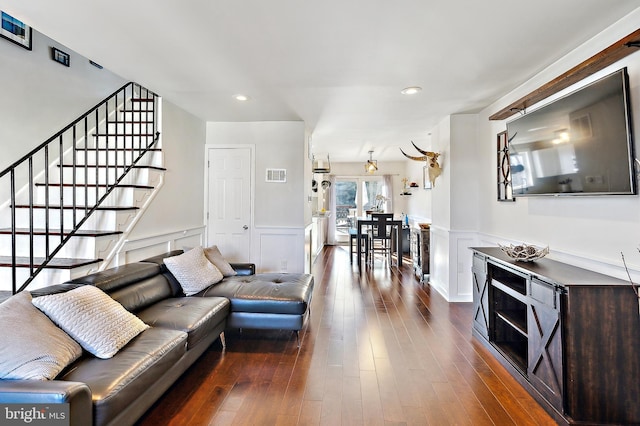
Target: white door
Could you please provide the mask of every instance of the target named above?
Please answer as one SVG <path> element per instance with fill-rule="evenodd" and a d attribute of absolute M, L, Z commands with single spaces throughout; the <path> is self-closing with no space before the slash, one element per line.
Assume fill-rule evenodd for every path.
<path fill-rule="evenodd" d="M 226 260 L 236 262 L 250 262 L 251 212 L 251 148 L 209 148 L 207 154 L 208 164 L 207 235 L 207 245 L 217 245 Z"/>

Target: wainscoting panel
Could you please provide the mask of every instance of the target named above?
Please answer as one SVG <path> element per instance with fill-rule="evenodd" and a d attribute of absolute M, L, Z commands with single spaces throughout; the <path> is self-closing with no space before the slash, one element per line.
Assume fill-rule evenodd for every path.
<path fill-rule="evenodd" d="M 176 249 L 189 249 L 203 244 L 205 227 L 195 228 L 131 240 L 127 240 L 112 262 L 108 267 L 112 267 L 135 262 Z"/>
<path fill-rule="evenodd" d="M 450 247 L 455 247 L 455 252 L 451 252 L 451 274 L 452 280 L 455 276 L 455 281 L 450 282 L 450 301 L 455 302 L 471 302 L 473 297 L 472 288 L 472 276 L 471 272 L 472 264 L 472 251 L 468 248 L 475 245 L 476 241 L 476 234 L 471 232 L 455 231 L 450 232 L 451 242 Z"/>
<path fill-rule="evenodd" d="M 449 300 L 449 230 L 432 225 L 430 229 L 430 274 L 429 279 L 430 285 L 436 289 L 446 300 Z"/>
<path fill-rule="evenodd" d="M 431 225 L 431 266 L 430 283 L 448 302 L 472 302 L 472 281 L 471 274 L 472 252 L 467 248 L 476 245 L 477 240 L 476 232 L 454 231 Z"/>
<path fill-rule="evenodd" d="M 312 250 L 313 228 L 313 224 L 310 224 L 305 227 L 304 234 L 304 244 L 305 248 L 304 253 L 304 273 L 310 273 L 313 265 L 314 256 L 313 258 L 312 254 Z"/>
<path fill-rule="evenodd" d="M 286 272 L 303 273 L 305 269 L 305 228 L 282 228 L 278 227 L 270 228 L 256 228 L 256 243 L 254 247 L 254 256 L 257 272 Z"/>

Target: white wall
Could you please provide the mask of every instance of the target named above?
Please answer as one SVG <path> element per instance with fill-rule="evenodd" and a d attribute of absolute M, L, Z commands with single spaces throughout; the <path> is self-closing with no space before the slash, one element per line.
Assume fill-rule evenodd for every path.
<path fill-rule="evenodd" d="M 206 127 L 206 143 L 213 145 L 253 145 L 255 149 L 255 177 L 254 224 L 251 241 L 251 258 L 260 272 L 303 272 L 305 268 L 305 212 L 308 206 L 305 190 L 305 163 L 309 161 L 305 153 L 305 127 L 303 122 L 283 122 L 207 122 Z M 287 183 L 265 183 L 266 168 L 287 169 Z"/>
<path fill-rule="evenodd" d="M 91 65 L 87 59 L 38 32 L 33 30 L 32 51 L 27 50 L 0 37 L 0 92 L 3 98 L 0 107 L 0 170 L 4 169 L 46 140 L 126 83 L 124 79 L 104 69 L 99 69 Z M 70 55 L 70 68 L 51 60 L 50 47 L 56 47 Z"/>
<path fill-rule="evenodd" d="M 204 148 L 206 137 L 206 127 L 205 122 L 163 99 L 162 109 L 161 145 L 163 150 L 165 167 L 164 183 L 153 202 L 132 231 L 129 238 L 133 240 L 197 228 L 204 226 Z"/>
<path fill-rule="evenodd" d="M 496 202 L 496 134 L 506 129 L 506 121 L 488 121 L 489 116 L 514 101 L 534 90 L 637 29 L 640 18 L 640 10 L 636 10 L 618 23 L 568 54 L 520 87 L 497 101 L 479 114 L 479 141 L 478 161 L 485 166 L 479 172 L 480 187 L 478 208 L 480 237 L 484 245 L 499 242 L 524 242 L 544 246 L 549 245 L 551 252 L 549 256 L 594 270 L 625 278 L 620 253 L 624 252 L 628 264 L 635 270 L 640 270 L 640 254 L 637 250 L 640 245 L 640 198 L 636 196 L 611 196 L 518 198 L 515 203 Z M 639 148 L 637 140 L 640 134 L 640 52 L 637 51 L 608 68 L 545 101 L 541 105 L 587 83 L 623 67 L 628 67 L 631 93 L 632 121 L 636 142 L 636 158 Z"/>
<path fill-rule="evenodd" d="M 37 31 L 33 31 L 33 50 L 29 51 L 0 38 L 0 90 L 3 100 L 0 105 L 0 170 L 14 162 L 60 130 L 125 84 L 126 80 L 105 69 L 100 69 L 90 64 L 89 60 Z M 132 230 L 123 250 L 128 251 L 132 246 L 144 257 L 173 248 L 179 248 L 180 235 L 188 237 L 192 246 L 201 238 L 203 223 L 203 156 L 205 137 L 205 123 L 164 99 L 161 134 L 166 170 L 164 184 L 149 208 Z M 66 67 L 50 59 L 50 47 L 56 47 L 70 54 L 70 67 Z M 0 188 L 0 204 L 8 199 L 8 193 Z M 132 262 L 140 259 L 125 259 Z"/>
<path fill-rule="evenodd" d="M 306 158 L 304 154 L 304 122 L 295 122 L 208 122 L 206 129 L 207 144 L 238 145 L 254 145 L 256 158 L 255 207 L 255 226 L 275 226 L 302 227 L 304 223 L 304 163 Z M 287 169 L 287 183 L 265 183 L 266 168 Z"/>
<path fill-rule="evenodd" d="M 439 162 L 443 173 L 436 179 L 432 194 L 432 204 L 433 218 L 430 231 L 430 284 L 449 301 L 472 301 L 471 264 L 471 252 L 468 247 L 475 245 L 477 224 L 478 180 L 476 176 L 481 166 L 477 160 L 478 116 L 471 114 L 459 114 L 446 117 L 432 131 L 432 149 L 440 153 Z"/>
<path fill-rule="evenodd" d="M 408 160 L 406 163 L 406 175 L 410 182 L 416 182 L 420 188 L 411 188 L 412 196 L 406 198 L 406 212 L 409 216 L 410 222 L 414 224 L 417 223 L 432 223 L 432 189 L 424 189 L 423 178 L 423 168 L 427 162 Z M 432 150 L 432 147 L 420 146 L 424 150 Z"/>

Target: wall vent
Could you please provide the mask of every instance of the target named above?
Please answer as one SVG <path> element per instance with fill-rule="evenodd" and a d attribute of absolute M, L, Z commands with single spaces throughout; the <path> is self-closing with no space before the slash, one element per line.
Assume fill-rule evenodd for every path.
<path fill-rule="evenodd" d="M 286 182 L 286 169 L 266 169 L 266 182 L 269 182 L 282 183 Z"/>

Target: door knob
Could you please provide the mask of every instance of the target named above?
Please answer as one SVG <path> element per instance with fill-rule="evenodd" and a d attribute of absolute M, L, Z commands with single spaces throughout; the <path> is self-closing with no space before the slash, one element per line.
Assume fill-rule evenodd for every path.
<path fill-rule="evenodd" d="M 248 230 L 248 226 L 246 225 L 244 225 L 243 228 L 244 230 Z"/>

